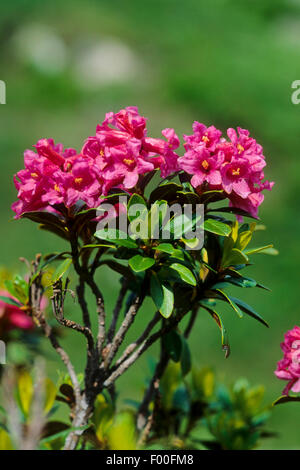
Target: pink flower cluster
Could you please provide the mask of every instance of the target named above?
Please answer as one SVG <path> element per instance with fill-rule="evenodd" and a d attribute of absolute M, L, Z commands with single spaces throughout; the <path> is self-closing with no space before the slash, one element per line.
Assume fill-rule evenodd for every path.
<path fill-rule="evenodd" d="M 118 188 L 128 190 L 133 189 L 137 184 L 140 177 L 153 170 L 159 168 L 163 178 L 176 171 L 178 155 L 174 151 L 180 144 L 179 140 L 173 129 L 166 129 L 161 132 L 166 140 L 147 137 L 146 119 L 139 115 L 136 107 L 128 107 L 115 114 L 108 113 L 103 123 L 97 126 L 96 135 L 88 138 L 79 154 L 72 148 L 64 150 L 61 144 L 55 145 L 53 139 L 41 139 L 35 146 L 37 153 L 28 149 L 24 155 L 25 169 L 19 171 L 15 177 L 15 185 L 18 191 L 18 200 L 11 206 L 18 218 L 25 212 L 50 209 L 51 207 L 62 203 L 68 208 L 72 207 L 77 201 L 83 201 L 90 208 L 98 207 L 101 195 L 106 195 L 111 188 Z"/>
<path fill-rule="evenodd" d="M 263 169 L 266 163 L 262 148 L 254 139 L 249 136 L 249 131 L 242 129 L 238 127 L 238 135 L 232 127 L 227 130 L 228 140 L 223 137 L 221 131 L 212 126 L 208 127 L 196 121 L 193 126 L 194 134 L 184 137 L 185 142 L 184 146 L 186 151 L 183 157 L 178 160 L 179 168 L 192 175 L 191 184 L 196 188 L 201 187 L 207 190 L 222 190 L 227 194 L 231 206 L 244 210 L 257 218 L 258 208 L 264 198 L 262 191 L 266 189 L 271 190 L 274 183 L 263 181 L 264 177 Z"/>
<path fill-rule="evenodd" d="M 288 395 L 289 391 L 296 393 L 300 393 L 300 326 L 296 326 L 291 330 L 287 331 L 287 332 L 284 336 L 284 342 L 281 343 L 281 348 L 284 353 L 284 358 L 277 363 L 277 368 L 275 372 L 277 378 L 288 381 L 288 383 L 284 389 L 283 392 L 284 395 Z"/>
<path fill-rule="evenodd" d="M 72 148 L 64 150 L 61 144 L 55 145 L 53 139 L 41 139 L 35 146 L 37 153 L 28 149 L 24 155 L 25 169 L 19 171 L 15 177 L 15 185 L 18 191 L 18 201 L 11 206 L 18 218 L 25 212 L 41 210 L 51 210 L 60 203 L 69 208 L 81 200 L 90 208 L 99 207 L 100 196 L 107 195 L 112 188 L 119 188 L 132 193 L 144 175 L 158 168 L 163 178 L 182 170 L 191 175 L 191 184 L 200 192 L 211 189 L 224 190 L 232 206 L 242 209 L 256 217 L 258 209 L 264 198 L 261 191 L 272 188 L 273 184 L 264 180 L 263 168 L 266 164 L 262 149 L 253 138 L 249 137 L 249 131 L 238 128 L 238 136 L 234 129 L 227 129 L 229 140 L 223 138 L 221 132 L 213 126 L 208 127 L 196 121 L 193 126 L 194 135 L 184 136 L 186 153 L 181 157 L 174 151 L 181 145 L 179 139 L 172 128 L 163 129 L 162 134 L 164 139 L 147 137 L 146 118 L 140 116 L 136 107 L 128 107 L 116 113 L 108 113 L 103 123 L 97 126 L 95 135 L 88 138 L 79 154 Z"/>
<path fill-rule="evenodd" d="M 34 324 L 31 318 L 22 310 L 17 306 L 6 303 L 2 300 L 0 300 L 0 336 L 1 336 L 13 329 L 29 330 L 34 328 Z M 1 290 L 0 295 L 3 296 L 13 298 L 7 291 Z"/>

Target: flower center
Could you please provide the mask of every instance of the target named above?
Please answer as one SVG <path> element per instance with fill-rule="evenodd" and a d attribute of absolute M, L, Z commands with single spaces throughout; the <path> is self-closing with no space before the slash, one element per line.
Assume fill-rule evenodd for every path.
<path fill-rule="evenodd" d="M 102 148 L 99 153 L 99 154 L 102 158 L 104 155 L 104 151 Z"/>
<path fill-rule="evenodd" d="M 54 187 L 55 191 L 60 192 L 60 188 L 59 187 L 56 183 Z"/>
<path fill-rule="evenodd" d="M 240 154 L 241 153 L 245 150 L 243 146 L 241 144 L 237 144 L 238 153 Z"/>
<path fill-rule="evenodd" d="M 232 175 L 235 176 L 239 176 L 240 174 L 240 168 L 235 168 L 237 169 L 232 169 Z"/>
<path fill-rule="evenodd" d="M 202 138 L 202 141 L 206 142 L 204 143 L 209 143 L 210 139 L 209 140 L 208 136 L 204 135 Z"/>
<path fill-rule="evenodd" d="M 207 160 L 203 160 L 202 165 L 202 167 L 206 170 L 209 168 L 209 164 Z"/>
<path fill-rule="evenodd" d="M 134 162 L 134 160 L 132 159 L 124 159 L 123 162 L 128 166 L 132 165 Z"/>
<path fill-rule="evenodd" d="M 31 177 L 35 179 L 36 179 L 40 176 L 35 172 L 33 172 L 32 174 L 31 172 Z"/>
<path fill-rule="evenodd" d="M 76 177 L 74 181 L 76 185 L 77 184 L 80 185 L 82 183 L 83 179 L 84 178 L 79 177 L 77 179 Z"/>

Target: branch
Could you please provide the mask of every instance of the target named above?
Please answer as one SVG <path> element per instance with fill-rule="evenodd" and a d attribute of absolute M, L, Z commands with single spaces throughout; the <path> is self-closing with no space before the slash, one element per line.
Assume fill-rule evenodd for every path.
<path fill-rule="evenodd" d="M 140 356 L 155 342 L 165 334 L 172 330 L 181 320 L 186 313 L 181 313 L 176 317 L 174 317 L 170 320 L 157 332 L 153 334 L 141 344 L 139 348 L 124 361 L 119 367 L 115 368 L 109 377 L 105 381 L 103 385 L 107 388 L 111 386 L 115 381 L 118 378 L 134 363 L 135 363 Z"/>
<path fill-rule="evenodd" d="M 196 303 L 192 309 L 188 325 L 187 326 L 184 333 L 184 337 L 187 339 L 189 336 L 191 332 L 195 322 L 197 315 L 199 307 L 198 303 L 197 305 Z"/>
<path fill-rule="evenodd" d="M 29 302 L 32 312 L 33 319 L 43 330 L 46 337 L 50 340 L 51 344 L 67 368 L 71 381 L 73 385 L 76 402 L 80 401 L 81 394 L 79 382 L 73 365 L 68 355 L 60 345 L 52 328 L 48 323 L 44 314 L 40 308 L 40 304 L 43 291 L 41 283 L 41 272 L 39 272 L 32 283 L 30 281 Z M 32 275 L 34 275 L 38 272 L 38 268 L 41 256 L 37 255 L 36 260 L 32 263 L 33 269 Z"/>
<path fill-rule="evenodd" d="M 158 393 L 160 381 L 166 368 L 169 361 L 169 356 L 163 348 L 161 347 L 160 359 L 156 366 L 154 374 L 144 395 L 144 397 L 138 411 L 137 424 L 138 429 L 142 430 L 146 424 L 149 406 L 155 393 Z M 152 420 L 150 415 L 145 431 L 148 425 L 147 431 L 148 435 L 151 429 Z M 141 437 L 141 441 L 144 442 L 148 436 L 143 434 Z"/>
<path fill-rule="evenodd" d="M 66 319 L 64 316 L 64 307 L 65 293 L 64 293 L 67 289 L 63 290 L 62 285 L 62 281 L 58 280 L 53 286 L 53 295 L 51 298 L 52 308 L 54 315 L 57 320 L 61 325 L 79 332 L 83 334 L 86 338 L 88 343 L 88 347 L 91 352 L 94 348 L 94 341 L 93 336 L 91 331 L 89 327 L 84 327 L 72 320 Z"/>
<path fill-rule="evenodd" d="M 138 346 L 145 340 L 146 340 L 148 336 L 154 327 L 162 317 L 161 316 L 159 312 L 156 312 L 155 316 L 153 318 L 148 324 L 146 328 L 139 338 L 134 342 L 129 345 L 125 350 L 121 357 L 118 360 L 115 365 L 117 367 L 125 361 L 132 353 L 136 348 Z"/>
<path fill-rule="evenodd" d="M 128 287 L 128 282 L 124 281 L 121 288 L 116 304 L 113 314 L 112 321 L 107 336 L 109 345 L 112 341 L 114 336 L 117 323 L 119 315 L 121 311 L 125 295 L 126 295 Z"/>
<path fill-rule="evenodd" d="M 142 298 L 138 296 L 135 299 L 133 303 L 126 314 L 124 319 L 111 345 L 109 351 L 108 349 L 107 355 L 104 361 L 104 369 L 107 369 L 111 363 L 117 352 L 122 343 L 127 332 L 134 321 L 136 315 L 142 303 Z"/>

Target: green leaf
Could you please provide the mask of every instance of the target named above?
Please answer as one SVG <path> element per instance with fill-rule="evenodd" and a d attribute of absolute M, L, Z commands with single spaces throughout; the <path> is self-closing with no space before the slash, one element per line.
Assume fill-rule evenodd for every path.
<path fill-rule="evenodd" d="M 228 237 L 229 236 L 231 232 L 231 228 L 226 224 L 217 220 L 211 219 L 206 219 L 203 225 L 204 230 L 219 235 Z"/>
<path fill-rule="evenodd" d="M 171 359 L 175 362 L 179 362 L 181 358 L 183 344 L 181 336 L 176 330 L 172 330 L 164 336 L 162 340 L 163 346 L 165 350 L 169 355 Z"/>
<path fill-rule="evenodd" d="M 151 248 L 154 250 L 160 251 L 165 253 L 173 255 L 175 248 L 172 244 L 168 243 L 162 243 L 158 245 Z"/>
<path fill-rule="evenodd" d="M 187 375 L 191 369 L 191 354 L 190 350 L 189 345 L 186 339 L 181 335 L 182 346 L 181 359 L 181 368 L 183 376 Z"/>
<path fill-rule="evenodd" d="M 227 252 L 226 258 L 223 259 L 222 263 L 222 267 L 235 266 L 248 263 L 248 258 L 243 252 L 236 248 L 233 248 L 231 251 Z"/>
<path fill-rule="evenodd" d="M 112 243 L 129 248 L 136 249 L 137 245 L 135 241 L 131 238 L 124 232 L 120 230 L 116 229 L 102 229 L 95 232 L 95 237 L 101 239 L 106 240 Z"/>
<path fill-rule="evenodd" d="M 19 307 L 22 305 L 22 304 L 9 297 L 4 296 L 0 296 L 0 300 L 4 301 L 6 304 L 13 305 Z"/>
<path fill-rule="evenodd" d="M 148 257 L 142 257 L 144 256 L 138 254 L 133 257 L 129 260 L 129 265 L 133 271 L 138 272 L 144 271 L 148 269 L 154 265 L 156 261 L 152 258 Z"/>
<path fill-rule="evenodd" d="M 221 331 L 221 335 L 222 347 L 223 351 L 225 351 L 225 358 L 227 358 L 230 354 L 230 346 L 226 329 L 225 328 L 220 315 L 213 309 L 209 306 L 208 305 L 201 302 L 200 304 L 205 308 L 217 324 Z"/>
<path fill-rule="evenodd" d="M 250 316 L 254 318 L 267 327 L 269 327 L 268 323 L 250 306 L 248 304 L 241 300 L 231 296 L 230 299 L 233 302 L 243 311 Z"/>
<path fill-rule="evenodd" d="M 182 281 L 183 281 L 193 286 L 196 286 L 197 284 L 196 278 L 195 277 L 191 271 L 190 269 L 189 269 L 185 266 L 179 263 L 174 263 L 170 265 L 169 268 L 177 272 Z"/>
<path fill-rule="evenodd" d="M 279 252 L 275 248 L 274 249 L 272 244 L 266 246 L 255 248 L 253 248 L 246 251 L 245 252 L 246 255 L 250 255 L 258 253 L 261 253 L 275 256 L 278 255 Z"/>
<path fill-rule="evenodd" d="M 82 251 L 83 249 L 96 248 L 108 248 L 116 250 L 117 248 L 112 244 L 108 244 L 102 243 L 104 244 L 90 244 L 82 246 Z"/>
<path fill-rule="evenodd" d="M 280 397 L 273 402 L 273 406 L 290 402 L 300 402 L 300 396 L 288 396 L 284 395 Z"/>
<path fill-rule="evenodd" d="M 147 210 L 147 205 L 143 197 L 137 194 L 133 194 L 130 198 L 129 202 L 128 203 L 128 209 L 127 207 L 128 213 L 128 218 L 130 222 L 131 222 L 136 219 L 136 218 L 141 216 L 143 211 Z M 141 210 L 138 216 L 137 214 L 136 213 L 132 214 L 130 214 L 130 211 L 133 210 L 135 205 L 141 206 Z"/>
<path fill-rule="evenodd" d="M 234 285 L 245 288 L 251 288 L 257 286 L 257 285 L 256 281 L 250 278 L 242 277 L 234 277 L 226 276 L 225 278 L 226 282 L 228 282 Z"/>
<path fill-rule="evenodd" d="M 210 209 L 209 208 L 208 212 L 215 212 L 230 213 L 241 216 L 250 218 L 255 219 L 251 214 L 241 209 L 232 207 L 220 207 L 222 208 Z"/>
<path fill-rule="evenodd" d="M 169 318 L 173 312 L 174 304 L 174 295 L 171 286 L 166 282 L 161 282 L 154 272 L 152 276 L 151 275 L 150 288 L 151 296 L 157 308 L 164 318 Z"/>
<path fill-rule="evenodd" d="M 171 201 L 175 199 L 176 199 L 177 190 L 178 191 L 182 190 L 182 186 L 173 182 L 167 182 L 169 183 L 162 184 L 155 188 L 150 195 L 149 199 L 150 203 L 152 203 L 158 200 L 162 200 L 163 199 L 167 201 Z"/>
<path fill-rule="evenodd" d="M 109 260 L 105 260 L 99 263 L 98 266 L 107 265 L 109 268 L 125 277 L 134 281 L 135 281 L 135 277 L 132 272 L 128 267 L 121 264 L 113 260 L 107 259 Z"/>
<path fill-rule="evenodd" d="M 64 260 L 57 268 L 52 278 L 53 282 L 57 282 L 60 278 L 62 278 L 64 274 L 68 271 L 72 263 L 72 259 L 68 258 L 69 259 Z"/>
<path fill-rule="evenodd" d="M 220 289 L 216 289 L 222 300 L 226 301 L 232 307 L 239 317 L 240 318 L 244 317 L 240 309 L 236 304 L 232 297 L 230 297 Z"/>

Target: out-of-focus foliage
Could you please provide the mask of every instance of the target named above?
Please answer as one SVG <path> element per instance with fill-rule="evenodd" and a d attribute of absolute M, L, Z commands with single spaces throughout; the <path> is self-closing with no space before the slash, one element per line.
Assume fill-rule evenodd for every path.
<path fill-rule="evenodd" d="M 274 435 L 265 430 L 265 426 L 270 414 L 270 406 L 263 405 L 264 390 L 263 386 L 250 387 L 246 379 L 240 379 L 228 388 L 217 381 L 213 371 L 209 368 L 193 368 L 192 372 L 184 381 L 178 364 L 171 362 L 168 367 L 162 380 L 160 389 L 161 395 L 155 407 L 155 417 L 154 426 L 147 447 L 154 448 L 159 444 L 163 448 L 177 449 L 181 448 L 223 450 L 239 450 L 254 449 L 260 445 L 262 439 Z"/>

